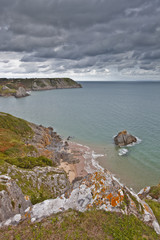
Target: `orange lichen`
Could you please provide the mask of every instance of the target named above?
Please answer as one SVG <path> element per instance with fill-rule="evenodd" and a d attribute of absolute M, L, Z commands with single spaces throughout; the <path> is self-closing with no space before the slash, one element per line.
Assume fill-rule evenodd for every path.
<path fill-rule="evenodd" d="M 136 208 L 136 206 L 133 200 L 130 200 L 130 204 L 134 207 Z"/>
<path fill-rule="evenodd" d="M 128 131 L 125 130 L 121 131 L 119 134 L 118 132 L 118 136 L 123 135 L 124 133 L 124 135 L 128 133 L 126 132 Z"/>
<path fill-rule="evenodd" d="M 114 207 L 117 206 L 118 202 L 119 204 L 119 196 L 115 197 L 113 197 L 111 201 L 111 205 Z"/>
<path fill-rule="evenodd" d="M 147 212 L 149 212 L 151 215 L 152 213 L 149 208 L 147 204 L 144 203 L 143 206 Z"/>
<path fill-rule="evenodd" d="M 31 198 L 27 195 L 23 197 L 25 198 L 26 202 L 27 201 Z"/>
<path fill-rule="evenodd" d="M 111 192 L 107 197 L 107 198 L 110 202 L 113 196 Z"/>

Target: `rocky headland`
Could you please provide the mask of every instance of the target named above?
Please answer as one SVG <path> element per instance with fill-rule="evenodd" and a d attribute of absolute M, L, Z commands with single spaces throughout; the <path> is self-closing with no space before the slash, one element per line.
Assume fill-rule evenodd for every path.
<path fill-rule="evenodd" d="M 88 214 L 93 216 L 88 224 L 92 224 L 98 216 L 100 224 L 102 219 L 110 219 L 113 230 L 117 223 L 120 229 L 124 228 L 128 229 L 127 223 L 132 221 L 132 225 L 136 224 L 135 229 L 131 233 L 132 226 L 129 226 L 129 230 L 124 231 L 123 236 L 150 236 L 146 239 L 158 239 L 160 232 L 160 224 L 159 212 L 156 210 L 160 208 L 159 202 L 160 196 L 159 187 L 146 188 L 137 194 L 132 190 L 120 183 L 109 171 L 102 169 L 99 165 L 95 163 L 93 156 L 93 151 L 88 147 L 62 139 L 51 126 L 47 128 L 40 125 L 33 124 L 5 113 L 0 113 L 0 225 L 2 229 L 2 235 L 0 232 L 0 239 L 10 239 L 12 238 L 2 238 L 8 234 L 23 230 L 23 235 L 26 228 L 30 225 L 31 231 L 31 238 L 27 237 L 30 239 L 34 238 L 32 226 L 37 227 L 37 221 L 45 225 L 44 234 L 41 239 L 52 239 L 51 236 L 46 238 L 50 224 L 56 226 L 54 233 L 57 239 L 69 239 L 63 234 L 63 226 L 69 237 L 73 233 L 73 229 L 67 232 L 76 218 L 75 230 L 83 219 L 83 222 L 87 221 Z M 101 237 L 92 239 L 114 239 L 110 238 L 116 234 L 120 235 L 122 231 L 118 232 L 109 231 L 109 225 L 104 232 L 105 220 L 102 229 L 99 233 Z M 84 226 L 81 230 L 78 228 L 81 233 L 79 237 L 72 239 L 90 239 L 84 237 L 84 228 L 88 235 L 89 228 Z M 69 215 L 73 216 L 71 225 L 65 225 L 67 220 Z M 62 234 L 56 229 L 60 227 L 63 221 Z M 18 227 L 8 228 L 9 225 L 15 225 Z M 87 216 L 85 221 L 82 216 Z M 46 220 L 52 216 L 52 220 Z M 115 239 L 124 239 L 119 237 Z M 93 228 L 96 227 L 94 222 Z M 78 215 L 82 213 L 85 215 Z"/>
<path fill-rule="evenodd" d="M 21 79 L 23 78 L 11 79 L 1 78 L 0 81 L 0 96 L 14 96 L 17 98 L 28 96 L 30 95 L 30 91 L 39 91 L 57 89 L 77 88 L 82 88 L 81 84 L 80 84 L 73 80 L 69 78 L 33 78 Z"/>

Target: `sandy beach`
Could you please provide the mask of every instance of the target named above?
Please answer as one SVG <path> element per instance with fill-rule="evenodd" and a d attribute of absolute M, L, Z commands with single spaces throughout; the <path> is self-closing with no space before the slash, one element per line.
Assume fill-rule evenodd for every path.
<path fill-rule="evenodd" d="M 72 163 L 62 162 L 61 160 L 60 167 L 63 168 L 65 170 L 69 178 L 69 180 L 71 183 L 74 179 L 84 177 L 89 173 L 92 173 L 98 169 L 96 168 L 101 168 L 95 160 L 98 157 L 104 156 L 102 155 L 95 154 L 94 151 L 87 146 L 79 144 L 75 142 L 70 142 L 69 140 L 68 145 L 69 143 L 69 149 L 68 151 L 72 154 L 73 154 L 75 160 L 78 160 L 78 163 Z"/>

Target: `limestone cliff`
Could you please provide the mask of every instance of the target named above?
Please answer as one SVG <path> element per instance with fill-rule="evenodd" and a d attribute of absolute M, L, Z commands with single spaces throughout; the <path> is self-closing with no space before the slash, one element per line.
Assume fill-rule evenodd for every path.
<path fill-rule="evenodd" d="M 22 78 L 16 79 L 11 79 L 1 78 L 0 81 L 0 96 L 9 96 L 22 97 L 27 96 L 29 95 L 28 91 L 38 91 L 55 89 L 59 89 L 76 88 L 80 88 L 82 87 L 80 84 L 69 78 L 36 78 L 20 79 Z"/>

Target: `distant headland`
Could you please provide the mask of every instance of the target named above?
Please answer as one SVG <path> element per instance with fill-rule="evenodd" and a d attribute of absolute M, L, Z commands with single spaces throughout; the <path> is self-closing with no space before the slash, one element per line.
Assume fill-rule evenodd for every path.
<path fill-rule="evenodd" d="M 29 91 L 38 91 L 55 89 L 59 89 L 76 88 L 80 88 L 82 87 L 81 84 L 80 84 L 73 80 L 69 78 L 14 78 L 10 79 L 4 78 L 0 78 L 0 96 L 14 96 L 18 98 L 22 97 L 29 96 Z"/>

